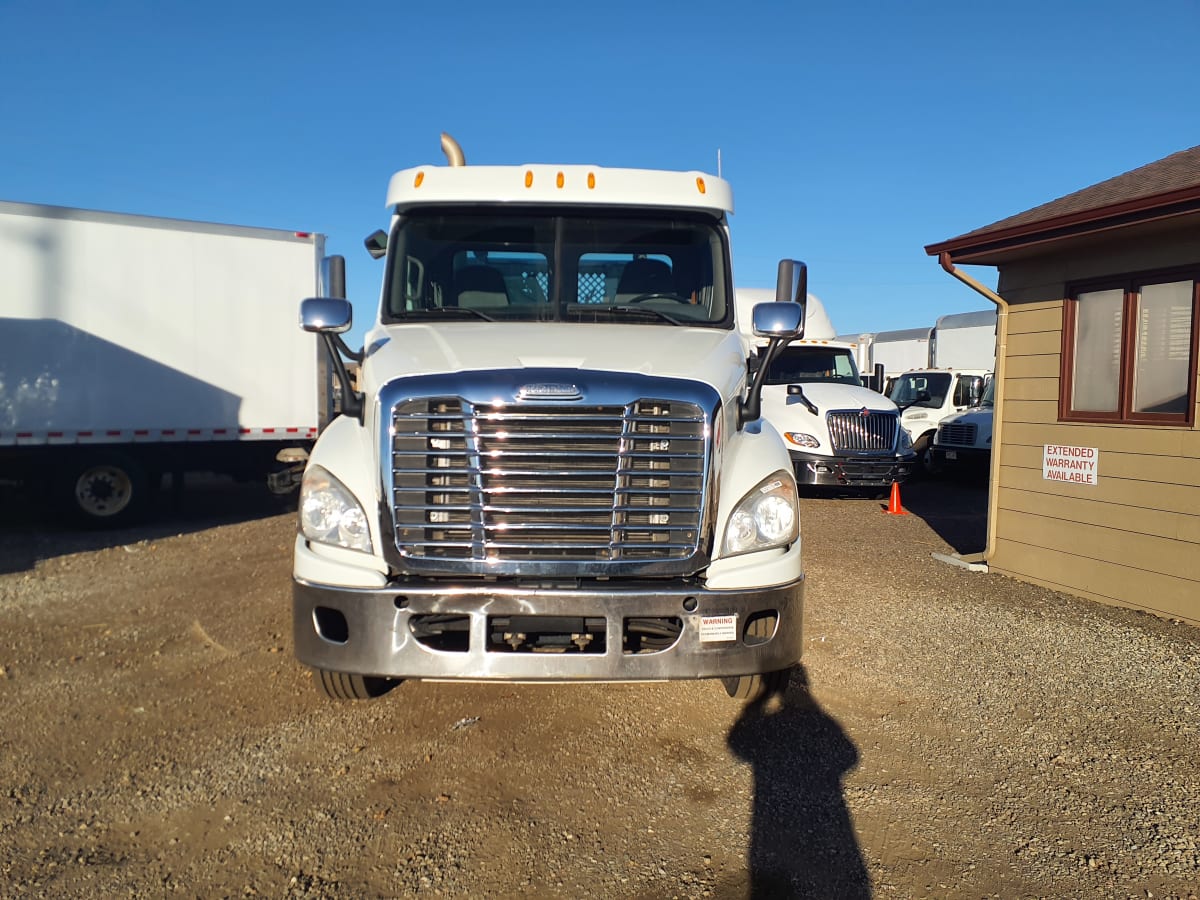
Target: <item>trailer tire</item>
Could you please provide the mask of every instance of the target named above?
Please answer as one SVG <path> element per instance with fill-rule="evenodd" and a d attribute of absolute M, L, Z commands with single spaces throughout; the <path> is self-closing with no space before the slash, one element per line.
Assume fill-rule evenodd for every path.
<path fill-rule="evenodd" d="M 152 480 L 143 465 L 133 458 L 121 453 L 109 452 L 82 457 L 66 467 L 59 483 L 61 498 L 72 517 L 84 525 L 92 527 L 123 527 L 138 521 L 146 514 L 150 506 Z"/>
<path fill-rule="evenodd" d="M 320 669 L 314 669 L 314 683 L 320 693 L 330 699 L 342 701 L 354 701 L 374 699 L 383 696 L 399 684 L 398 680 Z"/>

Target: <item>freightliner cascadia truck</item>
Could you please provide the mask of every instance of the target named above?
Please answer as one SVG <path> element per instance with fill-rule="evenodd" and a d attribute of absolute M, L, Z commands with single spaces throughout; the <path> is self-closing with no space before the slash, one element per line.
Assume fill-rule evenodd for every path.
<path fill-rule="evenodd" d="M 391 225 L 366 239 L 371 255 L 385 259 L 380 304 L 360 352 L 360 382 L 313 447 L 302 482 L 293 576 L 294 650 L 325 694 L 338 700 L 375 698 L 405 679 L 552 682 L 721 679 L 731 697 L 747 699 L 782 690 L 800 654 L 804 578 L 796 485 L 783 439 L 760 414 L 761 376 L 752 379 L 737 319 L 728 225 L 733 193 L 725 180 L 702 173 L 559 165 L 471 166 L 453 138 L 442 136 L 448 165 L 409 168 L 393 175 L 386 193 Z M 753 330 L 773 355 L 802 334 L 807 275 L 802 262 L 782 260 L 775 298 L 752 309 Z M 301 303 L 301 325 L 320 335 L 336 365 L 349 352 L 340 335 L 351 327 L 352 308 L 344 298 L 315 296 Z"/>

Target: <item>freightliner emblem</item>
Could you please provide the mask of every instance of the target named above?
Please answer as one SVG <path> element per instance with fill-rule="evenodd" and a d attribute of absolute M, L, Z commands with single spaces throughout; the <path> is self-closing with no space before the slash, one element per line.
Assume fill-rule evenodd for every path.
<path fill-rule="evenodd" d="M 563 383 L 536 383 L 521 386 L 518 391 L 518 398 L 523 399 L 578 399 L 582 396 L 579 389 L 575 384 Z"/>

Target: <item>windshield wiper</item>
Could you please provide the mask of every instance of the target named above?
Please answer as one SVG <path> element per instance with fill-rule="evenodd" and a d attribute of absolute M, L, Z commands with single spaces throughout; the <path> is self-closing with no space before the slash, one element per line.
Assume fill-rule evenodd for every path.
<path fill-rule="evenodd" d="M 451 306 L 447 307 L 432 307 L 410 311 L 406 314 L 407 318 L 415 318 L 422 315 L 441 316 L 458 315 L 482 319 L 488 321 L 495 322 L 495 318 L 475 308 Z"/>
<path fill-rule="evenodd" d="M 572 309 L 568 312 L 573 316 L 577 315 L 581 318 L 590 315 L 595 319 L 600 313 L 607 314 L 609 318 L 614 318 L 616 314 L 638 318 L 648 318 L 679 326 L 688 324 L 658 309 L 636 306 L 626 306 L 590 305 Z"/>

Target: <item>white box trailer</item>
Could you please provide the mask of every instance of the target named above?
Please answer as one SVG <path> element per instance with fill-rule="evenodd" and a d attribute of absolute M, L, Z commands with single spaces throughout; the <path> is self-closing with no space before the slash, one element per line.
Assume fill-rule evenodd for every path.
<path fill-rule="evenodd" d="M 877 332 L 871 345 L 871 366 L 882 365 L 889 387 L 892 380 L 901 373 L 910 369 L 927 368 L 932 365 L 931 353 L 934 328 L 924 327 L 889 331 Z"/>
<path fill-rule="evenodd" d="M 942 369 L 978 369 L 993 371 L 995 362 L 997 312 L 993 309 L 988 310 L 946 315 L 937 319 L 935 327 L 931 363 L 932 367 Z"/>
<path fill-rule="evenodd" d="M 245 478 L 267 475 L 283 447 L 308 447 L 330 412 L 327 366 L 310 339 L 296 328 L 298 300 L 322 293 L 323 235 L 0 201 L 0 332 L 5 346 L 0 356 L 0 479 L 44 482 L 86 520 L 106 524 L 124 523 L 143 513 L 164 472 L 213 471 Z"/>

